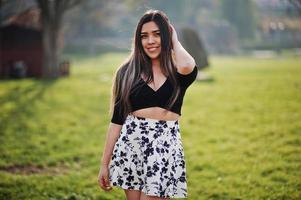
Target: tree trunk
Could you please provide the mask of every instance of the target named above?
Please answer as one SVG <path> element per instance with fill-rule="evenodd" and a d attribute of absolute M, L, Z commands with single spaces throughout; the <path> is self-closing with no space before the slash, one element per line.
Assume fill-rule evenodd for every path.
<path fill-rule="evenodd" d="M 45 19 L 45 21 L 43 25 L 43 46 L 44 50 L 43 55 L 44 53 L 43 66 L 43 78 L 56 78 L 60 76 L 59 63 L 59 51 L 60 53 L 59 44 L 59 32 L 60 30 L 57 22 L 51 21 L 53 22 L 47 21 Z"/>
<path fill-rule="evenodd" d="M 60 41 L 62 35 L 60 34 L 63 16 L 65 11 L 75 6 L 81 2 L 81 0 L 37 0 L 38 3 L 41 10 L 41 14 L 43 31 L 43 51 L 44 59 L 43 57 L 42 78 L 56 78 L 61 75 L 59 65 L 59 61 L 61 48 Z"/>

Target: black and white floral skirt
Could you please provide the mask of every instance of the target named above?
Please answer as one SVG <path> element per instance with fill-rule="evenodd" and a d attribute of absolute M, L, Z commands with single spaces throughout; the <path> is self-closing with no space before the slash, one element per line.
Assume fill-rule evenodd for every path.
<path fill-rule="evenodd" d="M 118 186 L 124 189 L 139 190 L 143 192 L 147 195 L 168 198 L 183 198 L 187 197 L 186 169 L 185 165 L 184 152 L 180 134 L 178 121 L 166 121 L 139 117 L 128 115 L 125 122 L 122 127 L 120 135 L 114 147 L 112 158 L 109 168 L 110 174 L 110 181 L 113 186 Z"/>

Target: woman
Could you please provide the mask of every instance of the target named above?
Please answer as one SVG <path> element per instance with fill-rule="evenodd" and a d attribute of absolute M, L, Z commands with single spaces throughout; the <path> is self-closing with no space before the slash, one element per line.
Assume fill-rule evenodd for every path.
<path fill-rule="evenodd" d="M 149 10 L 141 18 L 136 28 L 133 51 L 128 59 L 117 71 L 113 88 L 112 102 L 114 111 L 108 130 L 107 137 L 98 179 L 101 188 L 107 191 L 112 189 L 111 185 L 120 187 L 124 189 L 127 199 L 132 200 L 150 200 L 187 197 L 186 171 L 185 162 L 178 121 L 181 114 L 181 108 L 185 92 L 188 87 L 195 79 L 197 75 L 197 68 L 194 60 L 191 56 L 182 46 L 178 40 L 176 31 L 169 22 L 167 17 L 163 12 L 156 10 Z"/>

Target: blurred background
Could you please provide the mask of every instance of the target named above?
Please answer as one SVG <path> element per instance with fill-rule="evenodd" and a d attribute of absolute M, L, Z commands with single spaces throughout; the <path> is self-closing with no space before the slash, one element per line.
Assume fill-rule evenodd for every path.
<path fill-rule="evenodd" d="M 288 0 L 242 0 L 244 1 L 230 0 L 223 1 L 217 0 L 189 0 L 185 1 L 177 0 L 171 0 L 161 1 L 157 0 L 149 1 L 136 1 L 132 0 L 127 3 L 120 3 L 120 1 L 95 1 L 92 0 L 84 2 L 74 10 L 66 17 L 65 38 L 65 51 L 68 52 L 77 49 L 85 49 L 92 54 L 98 53 L 99 50 L 110 49 L 101 47 L 106 45 L 117 50 L 128 50 L 130 46 L 137 20 L 148 9 L 153 8 L 163 10 L 169 17 L 171 22 L 177 27 L 193 27 L 202 39 L 206 47 L 207 51 L 211 54 L 235 54 L 252 53 L 253 50 L 269 50 L 281 53 L 281 50 L 288 49 L 295 49 L 297 52 L 301 45 L 301 21 L 300 8 Z"/>
<path fill-rule="evenodd" d="M 28 76 L 58 77 L 59 67 L 62 74 L 68 74 L 69 59 L 61 56 L 67 54 L 98 55 L 104 52 L 114 51 L 125 52 L 130 50 L 135 27 L 140 16 L 148 9 L 160 9 L 166 13 L 181 35 L 182 29 L 187 28 L 193 29 L 201 45 L 199 49 L 192 48 L 191 53 L 203 50 L 202 54 L 253 55 L 259 57 L 275 57 L 289 50 L 292 54 L 300 55 L 301 37 L 301 4 L 299 0 L 245 0 L 241 1 L 233 0 L 222 1 L 218 0 L 189 0 L 185 1 L 177 0 L 168 0 L 138 1 L 132 0 L 122 1 L 114 0 L 110 1 L 96 0 L 83 1 L 79 0 L 53 1 L 17 0 L 1 0 L 1 77 L 10 77 L 9 73 L 13 73 L 11 68 L 25 68 Z M 199 63 L 200 67 L 207 66 L 207 62 Z M 33 59 L 32 54 L 41 57 Z M 56 74 L 50 74 L 56 69 Z M 20 45 L 24 52 L 20 52 Z"/>
<path fill-rule="evenodd" d="M 88 199 L 109 200 L 125 199 L 123 190 L 115 188 L 110 194 L 100 190 L 97 179 L 107 128 L 111 118 L 109 110 L 111 89 L 114 72 L 129 54 L 136 24 L 145 11 L 149 9 L 158 9 L 165 12 L 176 29 L 182 44 L 194 57 L 199 68 L 198 78 L 187 90 L 182 108 L 181 127 L 181 135 L 185 151 L 189 199 L 196 200 L 238 200 L 247 199 L 294 200 L 301 199 L 301 67 L 301 0 L 124 0 L 0 0 L 0 13 L 1 17 L 0 32 L 0 199 L 45 199 L 84 200 Z"/>

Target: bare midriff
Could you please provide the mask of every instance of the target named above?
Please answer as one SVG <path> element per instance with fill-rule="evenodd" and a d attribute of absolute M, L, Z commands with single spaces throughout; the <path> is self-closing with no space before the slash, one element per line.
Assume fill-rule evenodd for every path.
<path fill-rule="evenodd" d="M 169 121 L 178 120 L 180 116 L 179 114 L 175 113 L 159 107 L 149 107 L 151 108 L 140 109 L 133 112 L 131 114 L 138 117 L 142 117 L 147 118 L 161 120 Z"/>

